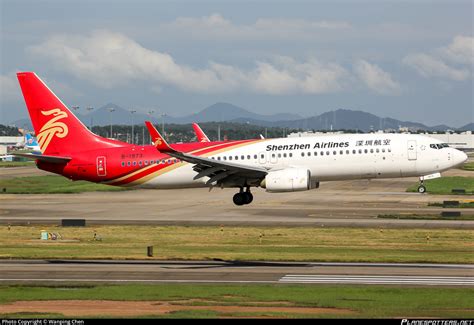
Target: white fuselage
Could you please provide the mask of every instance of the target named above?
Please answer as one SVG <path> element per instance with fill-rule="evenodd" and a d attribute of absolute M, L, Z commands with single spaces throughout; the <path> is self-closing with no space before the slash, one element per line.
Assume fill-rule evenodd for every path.
<path fill-rule="evenodd" d="M 416 176 L 422 176 L 444 171 L 462 163 L 467 159 L 466 154 L 450 147 L 436 148 L 441 142 L 428 137 L 410 134 L 331 134 L 297 138 L 265 139 L 224 151 L 207 155 L 210 158 L 247 166 L 260 166 L 270 171 L 288 168 L 304 168 L 310 170 L 312 180 L 319 181 L 327 181 L 353 179 L 394 178 Z M 144 187 L 161 188 L 193 187 L 206 186 L 207 177 L 193 180 L 196 173 L 192 168 L 193 164 L 181 163 L 180 167 L 153 178 L 140 186 Z"/>

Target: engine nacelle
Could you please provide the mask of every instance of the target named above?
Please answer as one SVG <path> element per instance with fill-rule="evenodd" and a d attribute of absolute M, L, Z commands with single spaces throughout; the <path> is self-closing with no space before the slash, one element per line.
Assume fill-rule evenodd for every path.
<path fill-rule="evenodd" d="M 284 192 L 303 191 L 312 189 L 317 187 L 317 181 L 311 181 L 311 175 L 310 170 L 302 168 L 288 168 L 282 170 L 272 171 L 267 174 L 265 178 L 261 183 L 261 187 L 266 188 L 266 192 Z"/>

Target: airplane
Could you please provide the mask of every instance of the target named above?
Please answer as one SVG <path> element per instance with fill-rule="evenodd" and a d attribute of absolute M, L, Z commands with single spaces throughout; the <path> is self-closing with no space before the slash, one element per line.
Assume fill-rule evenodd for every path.
<path fill-rule="evenodd" d="M 25 135 L 25 143 L 24 147 L 31 150 L 35 153 L 41 153 L 41 152 L 40 148 L 36 139 L 31 136 L 31 134 L 27 133 Z"/>
<path fill-rule="evenodd" d="M 210 142 L 209 138 L 207 136 L 197 123 L 192 123 L 192 126 L 195 132 L 197 138 L 199 142 Z M 260 139 L 265 139 L 265 137 L 261 134 L 259 134 Z"/>
<path fill-rule="evenodd" d="M 421 180 L 459 165 L 467 160 L 467 155 L 463 152 L 452 148 L 438 140 L 416 134 L 331 134 L 300 138 L 282 138 L 182 143 L 169 145 L 148 120 L 146 124 L 154 145 L 136 145 L 98 136 L 90 131 L 45 84 L 34 72 L 18 72 L 17 76 L 42 154 L 17 154 L 35 160 L 38 168 L 75 180 L 83 180 L 116 186 L 161 189 L 203 187 L 237 188 L 238 192 L 233 197 L 233 202 L 240 206 L 253 202 L 252 187 L 265 188 L 267 192 L 285 192 L 304 191 L 318 188 L 321 181 L 331 181 L 357 179 L 394 178 L 422 176 Z M 425 186 L 421 182 L 418 192 L 426 192 Z"/>
<path fill-rule="evenodd" d="M 193 126 L 194 131 L 199 142 L 210 142 L 209 138 L 207 136 L 197 123 L 192 123 L 192 128 Z"/>

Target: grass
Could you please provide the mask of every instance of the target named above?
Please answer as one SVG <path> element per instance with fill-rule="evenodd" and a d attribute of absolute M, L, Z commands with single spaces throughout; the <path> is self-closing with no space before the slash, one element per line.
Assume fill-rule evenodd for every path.
<path fill-rule="evenodd" d="M 420 215 L 416 214 L 390 214 L 386 215 L 380 215 L 376 216 L 379 218 L 386 219 L 398 219 L 419 220 L 474 220 L 474 215 L 462 215 L 462 213 L 460 217 L 443 217 L 440 215 L 430 215 L 424 214 Z"/>
<path fill-rule="evenodd" d="M 474 194 L 474 177 L 465 177 L 456 176 L 452 177 L 443 177 L 426 181 L 424 182 L 427 190 L 427 193 L 432 194 L 453 194 L 451 189 L 465 189 L 467 195 Z M 419 184 L 417 183 L 408 188 L 406 192 L 416 192 Z"/>
<path fill-rule="evenodd" d="M 42 194 L 65 193 L 76 193 L 98 191 L 122 191 L 127 189 L 119 187 L 93 183 L 85 181 L 72 181 L 62 176 L 50 175 L 45 176 L 38 176 L 22 177 L 6 179 L 0 179 L 0 193 L 7 194 Z M 7 189 L 4 192 L 3 189 Z"/>
<path fill-rule="evenodd" d="M 304 315 L 293 313 L 277 313 L 272 316 L 281 317 L 327 317 L 394 318 L 412 318 L 416 317 L 427 318 L 437 317 L 448 318 L 474 318 L 474 290 L 470 288 L 427 288 L 384 286 L 329 285 L 202 285 L 180 284 L 160 284 L 158 285 L 118 285 L 76 286 L 71 290 L 64 286 L 0 286 L 0 304 L 6 304 L 16 301 L 53 300 L 88 300 L 167 301 L 171 303 L 178 300 L 181 305 L 199 305 L 266 306 L 270 303 L 286 302 L 296 307 L 335 308 L 350 309 L 353 313 L 347 314 L 320 314 Z M 166 315 L 156 315 L 156 317 L 205 317 L 247 316 L 250 314 L 241 314 L 223 313 L 210 310 L 192 311 L 184 310 Z M 20 316 L 49 317 L 57 315 L 42 316 L 41 311 L 37 313 L 24 313 Z M 270 313 L 250 313 L 251 317 L 265 316 Z M 18 318 L 19 314 L 0 314 L 0 316 Z"/>
<path fill-rule="evenodd" d="M 0 168 L 4 168 L 19 167 L 34 166 L 34 161 L 22 161 L 16 162 L 0 161 Z"/>
<path fill-rule="evenodd" d="M 146 259 L 147 246 L 154 246 L 154 259 L 171 259 L 208 260 L 212 259 L 235 260 L 304 261 L 361 262 L 379 262 L 474 263 L 474 253 L 473 230 L 465 229 L 377 229 L 355 228 L 308 228 L 203 227 L 165 226 L 108 226 L 86 227 L 32 226 L 12 226 L 10 230 L 4 225 L 0 230 L 0 258 L 45 259 Z M 63 240 L 51 241 L 40 241 L 40 234 L 43 229 L 47 231 L 61 234 Z M 103 240 L 93 241 L 94 232 Z"/>
<path fill-rule="evenodd" d="M 463 170 L 474 171 L 474 162 L 468 162 L 470 163 L 465 163 L 462 167 Z"/>

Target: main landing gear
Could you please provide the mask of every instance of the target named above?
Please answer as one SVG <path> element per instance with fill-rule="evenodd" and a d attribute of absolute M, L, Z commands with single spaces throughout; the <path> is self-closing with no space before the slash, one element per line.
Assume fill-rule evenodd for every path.
<path fill-rule="evenodd" d="M 244 193 L 243 188 L 240 188 L 240 192 L 235 194 L 233 197 L 233 203 L 239 206 L 246 204 L 250 204 L 253 200 L 253 196 L 251 192 L 249 187 L 248 186 L 246 190 Z"/>
<path fill-rule="evenodd" d="M 420 185 L 418 187 L 417 191 L 420 193 L 425 193 L 426 191 L 426 187 L 424 185 L 424 181 L 422 180 L 420 180 Z"/>

